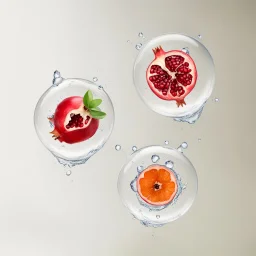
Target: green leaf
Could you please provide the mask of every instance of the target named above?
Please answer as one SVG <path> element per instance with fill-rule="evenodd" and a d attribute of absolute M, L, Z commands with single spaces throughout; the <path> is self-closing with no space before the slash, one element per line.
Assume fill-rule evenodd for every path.
<path fill-rule="evenodd" d="M 96 119 L 103 119 L 106 115 L 106 113 L 100 111 L 89 109 L 91 110 L 89 110 L 92 117 Z"/>
<path fill-rule="evenodd" d="M 89 107 L 90 108 L 95 108 L 99 106 L 102 102 L 102 100 L 100 99 L 96 99 L 91 101 L 90 100 Z"/>
<path fill-rule="evenodd" d="M 84 105 L 88 108 L 89 108 L 90 103 L 93 99 L 93 96 L 91 91 L 89 89 L 85 94 L 83 100 Z"/>
<path fill-rule="evenodd" d="M 90 108 L 90 110 L 99 111 L 100 111 L 102 110 L 98 107 L 94 107 L 96 108 Z"/>

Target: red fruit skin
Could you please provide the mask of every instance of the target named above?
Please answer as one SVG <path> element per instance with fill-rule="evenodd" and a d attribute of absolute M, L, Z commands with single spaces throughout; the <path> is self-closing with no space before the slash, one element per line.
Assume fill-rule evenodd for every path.
<path fill-rule="evenodd" d="M 66 130 L 64 123 L 67 115 L 73 110 L 79 109 L 83 103 L 83 98 L 79 96 L 72 96 L 74 97 L 69 97 L 63 100 L 57 107 L 54 116 L 53 121 L 55 128 L 53 132 L 51 133 L 56 134 L 57 139 L 61 142 L 65 142 L 69 144 L 72 144 L 84 141 L 92 137 L 96 132 L 99 126 L 99 120 L 97 119 L 92 118 L 91 122 L 90 123 L 87 127 L 71 131 Z"/>

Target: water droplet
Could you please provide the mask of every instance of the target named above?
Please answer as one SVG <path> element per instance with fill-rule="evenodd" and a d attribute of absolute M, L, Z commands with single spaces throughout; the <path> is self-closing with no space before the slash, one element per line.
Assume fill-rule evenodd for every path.
<path fill-rule="evenodd" d="M 166 161 L 165 164 L 166 167 L 171 169 L 172 167 L 173 169 L 174 163 L 173 162 L 169 160 L 170 161 Z"/>
<path fill-rule="evenodd" d="M 56 70 L 57 71 L 55 71 L 53 76 L 54 76 L 52 83 L 53 83 L 53 86 L 57 86 L 63 81 L 63 77 L 62 79 L 60 72 Z"/>
<path fill-rule="evenodd" d="M 116 145 L 115 148 L 118 152 L 121 148 L 121 145 Z"/>
<path fill-rule="evenodd" d="M 215 102 L 218 102 L 219 100 L 219 98 L 215 98 Z"/>
<path fill-rule="evenodd" d="M 198 142 L 201 142 L 201 138 L 198 138 Z"/>
<path fill-rule="evenodd" d="M 137 170 L 139 173 L 143 171 L 144 167 L 143 166 L 139 166 L 138 165 Z"/>
<path fill-rule="evenodd" d="M 72 170 L 68 170 L 66 173 L 67 176 L 70 176 L 72 172 L 70 171 Z"/>
<path fill-rule="evenodd" d="M 54 78 L 58 78 L 62 76 L 61 75 L 59 71 L 57 69 L 54 73 Z"/>
<path fill-rule="evenodd" d="M 169 143 L 169 141 L 166 140 L 165 143 L 167 146 Z"/>
<path fill-rule="evenodd" d="M 189 48 L 188 47 L 184 47 L 183 49 L 182 47 L 182 51 L 186 53 L 187 54 L 189 54 Z"/>
<path fill-rule="evenodd" d="M 132 149 L 133 152 L 137 151 L 137 147 L 135 146 L 133 146 Z"/>
<path fill-rule="evenodd" d="M 127 39 L 127 43 L 130 43 L 132 41 L 128 40 Z"/>
<path fill-rule="evenodd" d="M 185 190 L 186 189 L 186 185 L 183 185 L 182 189 Z"/>
<path fill-rule="evenodd" d="M 135 192 L 137 192 L 137 188 L 136 184 L 137 180 L 137 176 L 130 184 L 131 189 Z"/>
<path fill-rule="evenodd" d="M 138 35 L 139 37 L 143 37 L 144 36 L 142 32 L 141 31 Z"/>
<path fill-rule="evenodd" d="M 151 158 L 152 162 L 155 163 L 159 161 L 160 157 L 157 155 L 153 155 Z"/>
<path fill-rule="evenodd" d="M 93 77 L 93 81 L 96 82 L 98 81 L 98 78 L 97 77 Z"/>
<path fill-rule="evenodd" d="M 200 40 L 202 38 L 201 34 L 199 34 L 198 37 Z"/>
<path fill-rule="evenodd" d="M 156 218 L 159 219 L 160 217 L 160 215 L 156 215 Z"/>
<path fill-rule="evenodd" d="M 188 145 L 186 142 L 183 142 L 181 145 L 182 148 L 185 149 L 189 146 Z"/>
<path fill-rule="evenodd" d="M 138 50 L 140 50 L 142 47 L 142 43 L 137 43 L 139 44 L 136 44 L 135 48 Z"/>
<path fill-rule="evenodd" d="M 99 85 L 98 88 L 99 90 L 103 89 L 103 86 Z"/>

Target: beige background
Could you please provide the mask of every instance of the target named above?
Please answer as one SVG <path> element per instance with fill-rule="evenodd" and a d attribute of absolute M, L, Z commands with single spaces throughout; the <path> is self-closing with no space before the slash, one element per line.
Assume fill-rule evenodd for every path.
<path fill-rule="evenodd" d="M 0 11 L 1 48 L 0 52 L 1 84 L 1 127 L 0 216 L 0 255 L 9 256 L 97 256 L 182 255 L 209 256 L 223 255 L 242 256 L 256 256 L 255 143 L 255 102 L 256 84 L 255 80 L 256 38 L 255 30 L 256 20 L 256 0 L 215 1 L 173 0 L 103 0 L 99 1 L 69 0 L 0 0 Z M 202 40 L 213 56 L 216 66 L 216 87 L 199 121 L 194 125 L 177 123 L 154 113 L 145 106 L 137 94 L 132 82 L 132 67 L 137 52 L 133 45 L 140 41 L 137 35 L 141 30 L 148 39 L 165 33 L 180 32 L 193 36 L 202 35 Z M 104 148 L 85 165 L 75 168 L 71 176 L 67 177 L 64 170 L 38 140 L 33 125 L 33 113 L 36 102 L 51 83 L 54 69 L 59 69 L 64 77 L 79 77 L 91 79 L 96 75 L 112 97 L 116 112 L 116 122 L 112 136 Z M 118 173 L 133 145 L 140 147 L 152 144 L 162 144 L 167 138 L 174 147 L 187 140 L 189 147 L 185 154 L 190 158 L 197 170 L 199 178 L 199 192 L 195 203 L 189 212 L 179 220 L 156 230 L 144 227 L 132 218 L 119 199 L 116 186 Z M 123 152 L 114 151 L 114 146 L 118 143 L 122 145 Z M 221 99 L 218 103 L 213 102 L 214 97 Z M 128 38 L 134 44 L 127 43 Z"/>

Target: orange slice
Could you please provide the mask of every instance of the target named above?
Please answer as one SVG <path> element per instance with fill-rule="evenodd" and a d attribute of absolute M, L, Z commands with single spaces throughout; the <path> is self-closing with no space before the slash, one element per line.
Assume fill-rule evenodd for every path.
<path fill-rule="evenodd" d="M 141 198 L 149 204 L 154 205 L 165 205 L 169 203 L 174 198 L 177 191 L 177 182 L 176 178 L 172 172 L 166 167 L 159 165 L 152 165 L 143 171 L 139 176 L 137 180 L 137 184 L 138 192 Z"/>

